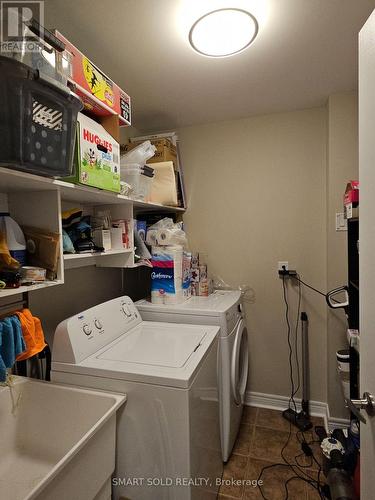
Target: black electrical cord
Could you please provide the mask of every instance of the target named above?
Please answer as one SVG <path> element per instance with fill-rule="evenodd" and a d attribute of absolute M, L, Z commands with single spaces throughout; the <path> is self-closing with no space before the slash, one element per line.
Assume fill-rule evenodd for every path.
<path fill-rule="evenodd" d="M 309 288 L 319 294 L 325 297 L 326 297 L 327 294 L 323 292 L 322 292 L 314 287 L 308 284 L 301 279 L 299 273 L 292 277 L 298 281 L 298 282 L 303 284 L 305 286 Z"/>
<path fill-rule="evenodd" d="M 310 467 L 312 466 L 314 462 L 318 465 L 318 476 L 316 481 L 318 487 L 318 491 L 322 499 L 326 498 L 325 497 L 321 483 L 320 479 L 322 470 L 322 466 L 320 462 L 316 459 L 312 449 L 311 450 L 311 464 L 303 466 L 304 465 L 300 465 L 300 467 Z M 311 435 L 311 440 L 310 438 L 308 442 L 306 439 L 305 432 L 303 431 L 297 431 L 296 436 L 301 445 L 304 443 L 309 446 L 315 443 L 319 443 L 320 445 L 320 440 L 314 439 L 312 432 Z M 302 435 L 302 440 L 300 439 L 300 435 Z M 296 461 L 298 464 L 297 460 Z"/>
<path fill-rule="evenodd" d="M 288 359 L 289 363 L 289 367 L 291 388 L 291 395 L 289 401 L 289 409 L 291 404 L 293 402 L 294 410 L 297 412 L 296 404 L 294 398 L 295 391 L 293 367 L 293 350 L 291 340 L 291 326 L 289 318 L 289 306 L 287 294 L 287 291 L 285 277 L 283 274 L 282 278 L 283 288 L 283 297 L 285 305 L 285 317 L 287 328 L 287 340 L 289 351 Z"/>
<path fill-rule="evenodd" d="M 288 479 L 284 484 L 286 495 L 285 500 L 289 500 L 288 484 L 294 479 L 302 480 L 310 485 L 317 490 L 321 498 L 324 499 L 321 490 L 320 481 L 320 468 L 318 474 L 318 482 L 302 469 L 309 466 L 298 465 L 297 457 L 295 457 L 295 464 L 289 462 L 289 461 L 284 455 L 285 450 L 289 444 L 292 433 L 292 422 L 289 420 L 289 430 L 288 437 L 281 451 L 281 456 L 285 463 L 276 463 L 262 468 L 258 478 L 258 482 L 260 481 L 262 476 L 265 471 L 274 467 L 289 467 L 295 475 Z M 291 408 L 291 403 L 293 403 L 295 412 L 297 412 L 296 404 L 294 398 L 297 391 L 295 389 L 293 371 L 293 351 L 292 344 L 290 339 L 291 335 L 291 325 L 289 319 L 289 306 L 285 281 L 285 277 L 282 275 L 283 283 L 283 295 L 285 306 L 285 317 L 287 328 L 287 338 L 289 350 L 289 361 L 291 388 L 291 394 L 289 400 L 289 408 Z M 299 321 L 299 315 L 301 300 L 301 288 L 299 285 L 298 312 L 297 317 Z M 265 496 L 260 485 L 259 486 L 259 490 L 263 499 L 268 500 Z M 295 354 L 299 374 L 299 366 L 298 353 L 297 350 Z M 298 342 L 295 337 L 295 347 L 298 346 Z M 312 454 L 312 460 L 315 460 L 317 464 L 318 462 Z M 298 326 L 296 326 L 296 335 L 298 331 Z M 301 442 L 298 437 L 296 438 Z M 299 388 L 299 383 L 297 385 Z"/>
<path fill-rule="evenodd" d="M 310 285 L 301 279 L 300 275 L 298 274 L 294 275 L 291 277 L 299 282 L 300 285 L 302 283 L 303 285 L 319 294 L 327 299 L 327 296 L 328 294 L 321 291 Z M 331 296 L 331 300 L 336 303 L 338 303 L 340 302 L 332 297 Z"/>
<path fill-rule="evenodd" d="M 298 467 L 303 468 L 311 468 L 313 464 L 313 461 L 312 456 L 311 458 L 310 456 L 311 460 L 308 464 L 302 464 L 298 461 L 301 457 L 305 456 L 305 453 L 303 452 L 300 454 L 295 456 L 295 461 L 298 466 Z"/>

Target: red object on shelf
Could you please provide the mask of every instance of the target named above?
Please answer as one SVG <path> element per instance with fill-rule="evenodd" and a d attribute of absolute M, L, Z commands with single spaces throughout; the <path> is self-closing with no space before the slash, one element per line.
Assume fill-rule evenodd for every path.
<path fill-rule="evenodd" d="M 67 72 L 68 80 L 75 85 L 75 91 L 83 101 L 85 108 L 93 114 L 100 117 L 117 114 L 119 117 L 120 125 L 131 125 L 131 99 L 127 94 L 95 65 L 57 30 L 53 33 L 65 44 L 66 48 L 63 58 L 63 67 Z"/>
<path fill-rule="evenodd" d="M 359 203 L 359 181 L 353 180 L 349 181 L 346 187 L 346 190 L 344 194 L 344 205 Z"/>

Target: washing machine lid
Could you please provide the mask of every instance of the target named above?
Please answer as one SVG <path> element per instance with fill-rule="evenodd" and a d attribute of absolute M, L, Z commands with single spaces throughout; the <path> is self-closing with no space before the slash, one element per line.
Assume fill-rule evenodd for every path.
<path fill-rule="evenodd" d="M 181 368 L 199 347 L 206 334 L 205 328 L 192 331 L 187 325 L 163 324 L 142 322 L 141 324 L 119 339 L 120 340 L 96 357 L 97 359 L 115 361 L 119 363 L 125 363 L 138 364 L 176 368 Z"/>
<path fill-rule="evenodd" d="M 96 352 L 78 363 L 56 361 L 52 360 L 52 372 L 59 372 L 68 373 L 75 377 L 79 385 L 79 376 L 101 377 L 108 379 L 109 385 L 111 380 L 138 382 L 180 388 L 189 388 L 211 348 L 217 350 L 219 327 L 215 326 L 190 325 L 158 322 L 142 322 L 136 326 Z"/>
<path fill-rule="evenodd" d="M 188 314 L 212 316 L 220 316 L 226 313 L 234 305 L 240 301 L 241 297 L 241 291 L 220 291 L 218 290 L 207 297 L 200 297 L 194 296 L 180 304 L 167 305 L 163 304 L 153 304 L 149 301 L 145 299 L 136 302 L 135 304 L 139 312 L 145 311 L 150 312 L 158 312 L 179 314 Z"/>

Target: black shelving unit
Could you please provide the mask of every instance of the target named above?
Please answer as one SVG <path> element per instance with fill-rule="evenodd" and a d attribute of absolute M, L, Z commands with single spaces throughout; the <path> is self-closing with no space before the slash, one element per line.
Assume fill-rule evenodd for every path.
<path fill-rule="evenodd" d="M 359 217 L 354 217 L 349 219 L 348 220 L 348 231 L 347 235 L 348 251 L 348 287 L 349 299 L 348 318 L 349 328 L 360 331 L 359 318 L 359 250 L 358 246 L 359 236 Z M 359 399 L 359 353 L 354 347 L 350 347 L 350 395 L 351 399 Z"/>

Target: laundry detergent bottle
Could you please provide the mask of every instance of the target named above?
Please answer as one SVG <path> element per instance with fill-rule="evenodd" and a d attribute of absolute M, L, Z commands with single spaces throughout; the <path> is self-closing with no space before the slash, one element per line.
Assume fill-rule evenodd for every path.
<path fill-rule="evenodd" d="M 9 213 L 0 213 L 0 217 L 3 223 L 2 226 L 5 226 L 7 246 L 12 257 L 18 261 L 22 266 L 26 264 L 26 243 L 24 235 L 20 227 L 15 220 L 10 217 Z"/>

